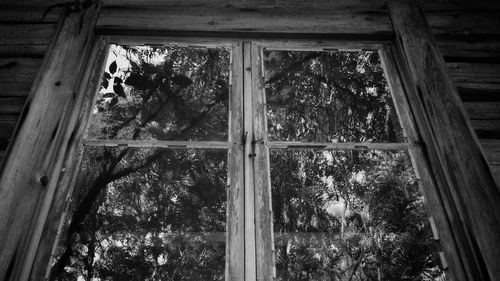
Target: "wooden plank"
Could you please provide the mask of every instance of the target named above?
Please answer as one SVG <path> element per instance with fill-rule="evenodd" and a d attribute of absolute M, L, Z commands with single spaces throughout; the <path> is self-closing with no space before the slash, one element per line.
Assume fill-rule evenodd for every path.
<path fill-rule="evenodd" d="M 496 62 L 500 61 L 500 40 L 484 38 L 480 39 L 473 39 L 473 38 L 464 36 L 461 41 L 457 39 L 453 40 L 438 40 L 438 46 L 446 62 L 462 61 L 466 59 L 492 60 Z"/>
<path fill-rule="evenodd" d="M 256 3 L 249 7 L 237 7 L 239 5 L 218 3 L 210 4 L 199 2 L 195 5 L 187 3 L 164 3 L 156 3 L 154 10 L 144 4 L 134 8 L 128 2 L 120 5 L 106 7 L 98 23 L 98 28 L 110 30 L 130 29 L 135 30 L 189 30 L 212 31 L 236 31 L 274 33 L 319 33 L 342 34 L 392 34 L 393 32 L 389 17 L 382 8 L 384 3 L 373 5 L 366 2 L 361 5 L 357 6 L 343 2 L 336 2 L 332 4 L 322 3 L 315 5 L 309 5 L 303 9 L 299 6 L 286 3 L 260 4 Z M 497 19 L 500 15 L 500 11 L 463 9 L 458 10 L 447 7 L 443 9 L 434 9 L 429 11 L 428 16 L 432 32 L 437 35 L 459 36 L 475 34 L 482 35 L 499 34 L 500 24 Z"/>
<path fill-rule="evenodd" d="M 21 5 L 5 5 L 0 12 L 0 24 L 32 23 L 57 23 L 59 19 L 61 12 L 61 7 L 55 7 L 47 12 L 44 18 L 44 14 L 46 10 L 46 7 L 31 7 L 28 5 Z"/>
<path fill-rule="evenodd" d="M 234 43 L 232 48 L 231 79 L 230 106 L 229 113 L 229 142 L 233 144 L 229 150 L 228 171 L 228 206 L 226 256 L 226 281 L 237 280 L 245 280 L 245 185 L 245 161 L 244 148 L 242 142 L 242 138 L 244 130 L 243 109 L 243 82 L 244 78 L 243 57 L 243 48 L 242 43 Z"/>
<path fill-rule="evenodd" d="M 463 105 L 464 105 L 470 119 L 481 120 L 485 119 L 488 120 L 500 120 L 500 102 L 464 102 Z"/>
<path fill-rule="evenodd" d="M 184 149 L 188 148 L 197 149 L 227 149 L 232 146 L 232 142 L 210 141 L 172 141 L 150 140 L 107 140 L 91 139 L 87 139 L 82 142 L 84 146 L 112 147 L 124 147 L 147 148 L 163 148 Z M 238 142 L 233 144 L 239 144 Z"/>
<path fill-rule="evenodd" d="M 254 139 L 253 123 L 252 82 L 252 71 L 251 42 L 243 42 L 243 95 L 244 117 L 244 134 L 243 138 L 244 142 L 244 180 L 245 184 L 244 195 L 245 217 L 244 215 L 245 237 L 245 281 L 255 281 L 257 276 L 256 243 L 255 191 L 255 184 L 254 169 L 252 140 Z"/>
<path fill-rule="evenodd" d="M 410 146 L 409 152 L 416 175 L 419 180 L 419 186 L 423 193 L 426 205 L 432 219 L 438 229 L 433 235 L 437 234 L 445 253 L 446 263 L 450 265 L 450 270 L 455 281 L 462 281 L 467 280 L 466 275 L 466 269 L 462 262 L 464 253 L 462 251 L 453 231 L 453 222 L 448 219 L 445 203 L 442 198 L 435 179 L 430 168 L 430 161 L 425 152 L 425 148 L 421 145 L 422 141 L 413 111 L 407 98 L 407 91 L 411 91 L 402 80 L 408 78 L 403 69 L 398 68 L 395 48 L 392 46 L 386 46 L 380 52 L 381 61 L 399 119 L 405 136 Z"/>
<path fill-rule="evenodd" d="M 269 148 L 265 145 L 267 142 L 267 124 L 264 85 L 264 75 L 263 48 L 258 44 L 253 42 L 251 52 L 252 61 L 251 68 L 252 106 L 254 114 L 252 147 L 254 171 L 255 199 L 255 213 L 256 249 L 257 261 L 256 265 L 257 273 L 257 280 L 273 280 L 274 274 L 274 264 L 275 255 L 273 239 L 273 225 L 270 171 Z"/>
<path fill-rule="evenodd" d="M 458 82 L 460 83 L 455 83 L 456 88 L 462 88 L 475 89 L 483 91 L 495 91 L 499 92 L 500 90 L 500 83 L 491 83 L 485 82 L 481 83 L 469 82 Z"/>
<path fill-rule="evenodd" d="M 499 186 L 500 188 L 500 166 L 490 166 L 491 171 L 495 178 L 495 180 L 497 184 L 497 186 Z"/>
<path fill-rule="evenodd" d="M 340 143 L 318 142 L 307 142 L 309 143 L 286 141 L 271 141 L 266 143 L 269 148 L 288 149 L 314 149 L 337 150 L 403 150 L 409 147 L 407 143 Z"/>
<path fill-rule="evenodd" d="M 432 33 L 435 35 L 443 34 L 448 36 L 453 35 L 457 36 L 464 35 L 470 36 L 472 34 L 484 34 L 488 35 L 495 34 L 499 34 L 500 30 L 500 21 L 497 20 L 500 18 L 500 11 L 496 10 L 483 10 L 461 9 L 454 9 L 447 8 L 439 10 L 431 10 L 425 13 Z"/>
<path fill-rule="evenodd" d="M 481 140 L 481 144 L 487 158 L 489 162 L 490 166 L 500 166 L 500 139 L 498 140 Z"/>
<path fill-rule="evenodd" d="M 44 23 L 42 24 L 16 24 L 14 25 L 0 24 L 0 43 L 0 53 L 4 55 L 16 56 L 35 55 L 43 55 L 47 49 L 49 43 L 56 29 L 56 24 L 51 23 L 49 24 Z"/>
<path fill-rule="evenodd" d="M 13 129 L 17 123 L 19 116 L 20 115 L 0 115 L 0 138 L 10 138 L 12 134 Z"/>
<path fill-rule="evenodd" d="M 96 38 L 92 51 L 89 56 L 88 63 L 85 69 L 85 73 L 79 88 L 80 109 L 75 111 L 71 117 L 70 123 L 77 123 L 73 132 L 71 132 L 74 137 L 69 141 L 63 168 L 66 171 L 61 175 L 57 184 L 57 188 L 53 196 L 52 200 L 46 200 L 50 203 L 50 211 L 47 204 L 44 214 L 45 218 L 40 219 L 49 222 L 44 225 L 40 224 L 39 232 L 43 231 L 39 242 L 35 252 L 35 248 L 32 249 L 32 254 L 34 258 L 29 280 L 40 280 L 41 276 L 49 277 L 52 262 L 60 245 L 63 233 L 61 233 L 62 227 L 66 221 L 67 207 L 71 205 L 71 200 L 78 191 L 74 190 L 76 178 L 84 150 L 83 149 L 83 136 L 88 124 L 89 117 L 95 102 L 95 97 L 100 85 L 101 78 L 104 71 L 109 44 L 104 38 Z"/>
<path fill-rule="evenodd" d="M 310 51 L 325 51 L 340 50 L 345 51 L 376 50 L 380 49 L 382 45 L 380 40 L 376 40 L 372 42 L 366 41 L 348 41 L 328 40 L 290 39 L 256 38 L 251 41 L 257 42 L 267 49 L 272 50 Z M 238 38 L 216 37 L 201 37 L 171 36 L 153 36 L 127 35 L 126 37 L 122 36 L 109 36 L 112 43 L 127 45 L 158 45 L 188 47 L 231 47 L 231 42 L 243 40 L 248 38 Z M 387 39 L 387 43 L 392 41 Z"/>
<path fill-rule="evenodd" d="M 48 45 L 56 29 L 56 24 L 51 23 L 49 24 L 44 23 L 42 24 L 0 24 L 0 38 L 2 38 L 2 41 L 0 41 L 0 45 Z"/>
<path fill-rule="evenodd" d="M 458 91 L 463 102 L 500 102 L 500 90 L 495 90 L 468 88 L 457 88 Z"/>
<path fill-rule="evenodd" d="M 407 85 L 412 89 L 408 92 L 409 100 L 415 116 L 436 182 L 446 206 L 447 215 L 453 226 L 453 232 L 461 248 L 467 255 L 461 255 L 464 264 L 467 268 L 467 280 L 493 280 L 500 275 L 500 248 L 491 246 L 500 244 L 500 194 L 488 167 L 487 161 L 480 148 L 478 141 L 469 124 L 457 91 L 452 82 L 445 64 L 421 10 L 410 2 L 390 2 L 389 8 L 396 35 L 396 41 L 411 79 Z M 455 254 L 451 251 L 448 255 Z"/>
<path fill-rule="evenodd" d="M 0 97 L 0 114 L 17 114 L 21 113 L 26 101 L 26 97 Z"/>
<path fill-rule="evenodd" d="M 34 58 L 12 57 L 9 58 L 0 58 L 0 80 L 4 82 L 25 83 L 32 83 L 42 63 L 42 58 Z"/>
<path fill-rule="evenodd" d="M 452 62 L 454 63 L 446 63 L 453 81 L 458 84 L 459 83 L 500 83 L 500 64 L 484 63 Z"/>
<path fill-rule="evenodd" d="M 29 94 L 33 81 L 27 82 L 8 82 L 0 81 L 0 97 L 18 96 L 25 97 Z"/>
<path fill-rule="evenodd" d="M 470 120 L 471 124 L 475 131 L 475 132 L 479 139 L 500 139 L 500 120 Z"/>
<path fill-rule="evenodd" d="M 103 6 L 116 6 L 145 7 L 164 4 L 175 5 L 231 5 L 243 8 L 245 7 L 250 8 L 256 6 L 275 6 L 279 4 L 291 6 L 304 7 L 314 6 L 331 7 L 337 7 L 339 4 L 352 7 L 361 6 L 365 6 L 373 8 L 381 8 L 386 2 L 382 0 L 348 0 L 333 1 L 325 0 L 316 0 L 313 2 L 306 2 L 298 0 L 241 0 L 237 1 L 225 0 L 171 0 L 167 1 L 157 0 L 103 0 Z M 498 8 L 500 4 L 490 1 L 463 1 L 443 0 L 432 2 L 421 0 L 417 0 L 418 3 L 429 9 L 436 10 L 442 9 L 443 6 L 447 7 L 467 9 L 494 8 Z M 55 0 L 24 0 L 25 5 L 36 6 L 47 6 L 53 4 L 60 3 Z M 15 1 L 10 1 L 13 5 L 19 3 Z"/>
<path fill-rule="evenodd" d="M 79 99 L 76 94 L 91 44 L 95 22 L 98 14 L 98 6 L 94 5 L 81 13 L 69 14 L 58 30 L 58 35 L 46 57 L 31 92 L 29 104 L 25 109 L 22 125 L 19 129 L 0 178 L 0 206 L 3 211 L 0 215 L 0 248 L 0 280 L 26 280 L 30 270 L 25 267 L 32 262 L 29 256 L 39 237 L 40 224 L 44 225 L 45 221 L 38 221 L 38 214 L 42 215 L 48 202 L 43 200 L 51 198 L 61 174 L 64 160 L 74 127 L 78 127 L 71 116 L 78 111 Z"/>
<path fill-rule="evenodd" d="M 0 115 L 0 151 L 4 151 L 7 149 L 16 126 L 19 116 L 17 115 Z M 0 165 L 1 167 L 1 162 Z"/>
<path fill-rule="evenodd" d="M 43 57 L 43 55 L 47 52 L 49 45 L 47 44 L 10 44 L 2 45 L 0 42 L 0 53 L 4 56 L 32 56 Z"/>
<path fill-rule="evenodd" d="M 392 31 L 389 17 L 383 13 L 375 13 L 361 9 L 325 9 L 310 7 L 306 9 L 298 9 L 294 6 L 284 7 L 255 6 L 249 9 L 235 7 L 231 5 L 210 6 L 206 5 L 190 5 L 184 2 L 183 4 L 146 9 L 136 9 L 112 7 L 104 8 L 97 24 L 98 29 L 117 30 L 191 30 L 219 32 L 229 31 L 287 33 L 314 33 L 337 34 L 386 34 Z"/>

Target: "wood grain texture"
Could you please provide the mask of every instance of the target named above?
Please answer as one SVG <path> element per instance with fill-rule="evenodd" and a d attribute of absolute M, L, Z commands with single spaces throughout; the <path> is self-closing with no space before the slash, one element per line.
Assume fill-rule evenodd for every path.
<path fill-rule="evenodd" d="M 496 39 L 492 37 L 477 38 L 466 36 L 460 38 L 451 40 L 437 38 L 438 40 L 438 45 L 442 54 L 447 62 L 451 62 L 467 60 L 481 60 L 487 62 L 491 62 L 492 59 L 497 62 L 500 60 L 500 39 Z"/>
<path fill-rule="evenodd" d="M 498 166 L 490 166 L 491 170 L 491 171 L 494 175 L 497 185 L 500 187 L 500 165 Z"/>
<path fill-rule="evenodd" d="M 500 245 L 500 205 L 500 191 L 497 187 L 488 167 L 487 161 L 481 150 L 477 139 L 469 124 L 460 98 L 421 10 L 411 2 L 390 2 L 389 8 L 396 34 L 396 42 L 403 57 L 403 64 L 407 66 L 410 79 L 407 84 L 412 90 L 408 91 L 409 101 L 414 113 L 437 185 L 445 206 L 448 219 L 453 227 L 453 231 L 462 252 L 461 258 L 466 269 L 467 280 L 495 280 L 500 274 L 500 248 L 491 245 Z"/>
<path fill-rule="evenodd" d="M 5 151 L 10 141 L 11 136 L 12 136 L 19 117 L 19 115 L 0 115 L 0 151 Z M 1 163 L 0 161 L 0 165 L 1 167 Z"/>
<path fill-rule="evenodd" d="M 458 85 L 461 83 L 500 83 L 500 64 L 488 63 L 457 62 L 446 63 L 453 81 Z"/>
<path fill-rule="evenodd" d="M 66 219 L 67 211 L 67 207 L 72 203 L 70 199 L 75 197 L 74 193 L 78 193 L 78 191 L 74 190 L 76 177 L 83 152 L 83 136 L 86 129 L 90 114 L 95 103 L 95 97 L 100 85 L 102 75 L 108 53 L 109 43 L 103 38 L 96 38 L 95 42 L 89 55 L 78 93 L 78 98 L 74 112 L 71 114 L 68 127 L 73 127 L 74 131 L 68 131 L 72 136 L 68 141 L 68 146 L 65 154 L 63 168 L 64 172 L 59 177 L 56 189 L 54 190 L 52 199 L 46 198 L 46 202 L 45 208 L 40 211 L 38 230 L 41 234 L 33 244 L 39 246 L 31 248 L 31 253 L 28 255 L 33 262 L 32 266 L 27 263 L 24 267 L 31 268 L 29 279 L 34 281 L 42 279 L 50 274 L 50 268 L 58 245 L 63 234 L 61 231 Z M 40 222 L 47 222 L 44 224 Z"/>
<path fill-rule="evenodd" d="M 6 82 L 23 83 L 32 83 L 42 63 L 42 59 L 40 58 L 13 57 L 1 58 L 0 56 L 0 81 Z M 2 95 L 6 95 L 4 92 Z"/>
<path fill-rule="evenodd" d="M 26 97 L 29 94 L 33 81 L 27 82 L 12 82 L 0 81 L 0 96 L 4 97 L 15 96 L 22 96 Z"/>
<path fill-rule="evenodd" d="M 257 273 L 256 240 L 256 229 L 255 192 L 254 161 L 252 140 L 254 140 L 253 122 L 254 124 L 252 96 L 253 95 L 252 70 L 252 57 L 251 48 L 252 46 L 250 42 L 242 42 L 243 52 L 243 94 L 244 116 L 244 146 L 244 180 L 245 184 L 244 195 L 245 217 L 244 215 L 245 237 L 245 281 L 255 281 Z"/>
<path fill-rule="evenodd" d="M 475 131 L 479 139 L 500 139 L 500 120 L 470 120 L 471 124 Z"/>
<path fill-rule="evenodd" d="M 20 114 L 25 104 L 26 98 L 27 97 L 0 97 L 0 114 Z"/>
<path fill-rule="evenodd" d="M 243 47 L 241 43 L 234 43 L 232 48 L 231 83 L 229 121 L 229 142 L 232 143 L 228 156 L 228 203 L 226 255 L 226 270 L 225 281 L 238 280 L 244 280 L 245 276 L 245 190 L 244 186 L 245 182 L 244 153 L 242 139 L 244 129 L 243 110 Z"/>
<path fill-rule="evenodd" d="M 486 156 L 491 166 L 500 166 L 500 140 L 481 140 L 481 144 L 484 150 Z"/>
<path fill-rule="evenodd" d="M 241 0 L 237 1 L 227 0 L 102 0 L 104 6 L 125 6 L 136 7 L 156 5 L 229 5 L 240 7 L 266 6 L 289 5 L 293 5 L 301 8 L 304 7 L 314 6 L 335 7 L 339 5 L 351 6 L 355 7 L 360 5 L 375 8 L 381 8 L 386 2 L 382 0 L 341 0 L 337 1 L 325 0 L 316 0 L 310 3 L 299 0 Z M 456 9 L 498 9 L 500 5 L 496 2 L 479 0 L 474 2 L 462 0 L 447 0 L 433 1 L 417 0 L 418 3 L 431 10 L 438 10 L 444 6 L 452 6 Z M 57 0 L 23 0 L 22 3 L 27 6 L 46 6 L 59 3 Z M 5 2 L 11 5 L 19 4 L 18 1 L 10 0 Z"/>
<path fill-rule="evenodd" d="M 35 236 L 40 222 L 43 226 L 44 221 L 39 222 L 37 215 L 46 202 L 44 197 L 51 198 L 60 176 L 66 150 L 73 131 L 71 117 L 78 105 L 77 92 L 92 40 L 94 25 L 98 13 L 97 7 L 92 6 L 88 11 L 69 15 L 58 29 L 57 36 L 44 61 L 32 89 L 25 111 L 22 125 L 18 131 L 8 157 L 0 181 L 0 238 L 3 242 L 0 246 L 0 280 L 26 280 L 30 271 L 23 270 L 30 250 L 35 245 L 29 244 L 40 237 Z M 41 177 L 46 177 L 49 181 L 45 184 Z M 43 35 L 45 41 L 49 36 Z M 28 41 L 34 39 L 27 36 Z"/>
<path fill-rule="evenodd" d="M 274 264 L 273 223 L 271 200 L 271 188 L 269 156 L 269 150 L 267 146 L 267 123 L 264 84 L 264 75 L 263 50 L 259 45 L 254 43 L 251 50 L 252 62 L 251 68 L 252 102 L 252 106 L 254 110 L 254 118 L 253 129 L 254 133 L 252 146 L 255 154 L 253 158 L 254 170 L 255 206 L 255 221 L 257 268 L 257 280 L 261 281 L 268 280 L 273 280 Z"/>
<path fill-rule="evenodd" d="M 379 53 L 394 103 L 404 134 L 407 139 L 409 146 L 409 152 L 416 175 L 419 180 L 419 186 L 423 193 L 428 211 L 438 229 L 437 232 L 440 243 L 445 253 L 446 261 L 453 276 L 454 280 L 460 281 L 467 280 L 466 275 L 466 270 L 462 263 L 462 256 L 460 247 L 453 231 L 453 226 L 449 219 L 440 193 L 430 167 L 429 159 L 426 154 L 425 148 L 420 145 L 422 141 L 413 111 L 407 97 L 408 86 L 405 89 L 405 84 L 403 80 L 407 77 L 403 70 L 398 68 L 396 56 L 397 56 L 394 46 L 385 46 Z"/>
<path fill-rule="evenodd" d="M 468 115 L 470 119 L 475 120 L 500 120 L 500 102 L 465 102 L 464 105 Z"/>
<path fill-rule="evenodd" d="M 241 144 L 238 142 L 208 141 L 173 141 L 151 140 L 111 140 L 91 139 L 87 139 L 83 141 L 83 146 L 106 147 L 125 147 L 148 148 L 163 148 L 180 149 L 193 148 L 200 149 L 198 148 L 213 149 L 226 149 L 230 148 L 234 144 Z"/>
<path fill-rule="evenodd" d="M 47 11 L 46 15 L 44 16 L 46 9 L 40 6 L 39 7 L 35 7 L 18 3 L 18 5 L 8 5 L 4 6 L 0 12 L 0 24 L 10 24 L 33 23 L 57 23 L 60 17 L 62 9 L 61 7 L 56 7 Z"/>
<path fill-rule="evenodd" d="M 305 149 L 338 150 L 399 150 L 408 149 L 409 145 L 406 143 L 367 143 L 369 142 L 361 143 L 342 143 L 320 142 L 310 142 L 306 143 L 302 142 L 286 141 L 271 141 L 266 143 L 269 148 L 277 148 L 284 149 L 282 148 L 293 149 Z"/>
<path fill-rule="evenodd" d="M 44 54 L 47 49 L 53 35 L 54 35 L 57 25 L 53 23 L 43 23 L 41 24 L 27 23 L 21 24 L 0 24 L 0 43 L 0 54 L 12 56 L 22 56 L 28 54 L 32 55 L 35 54 L 40 56 Z"/>
<path fill-rule="evenodd" d="M 231 6 L 222 6 L 208 7 L 200 5 L 191 6 L 181 5 L 166 8 L 144 9 L 111 8 L 104 9 L 98 23 L 98 28 L 116 29 L 169 30 L 193 30 L 218 32 L 231 31 L 253 32 L 298 33 L 378 34 L 391 33 L 390 18 L 382 13 L 372 13 L 358 9 L 346 10 L 339 9 L 331 10 L 311 7 L 307 9 L 298 9 L 294 7 L 257 7 L 249 9 L 244 9 Z"/>

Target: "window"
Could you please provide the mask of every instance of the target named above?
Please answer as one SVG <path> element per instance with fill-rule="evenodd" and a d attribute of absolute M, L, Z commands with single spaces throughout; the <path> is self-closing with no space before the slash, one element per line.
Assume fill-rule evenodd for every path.
<path fill-rule="evenodd" d="M 257 41 L 245 42 L 229 40 L 223 43 L 177 42 L 152 46 L 112 45 L 84 141 L 85 148 L 79 170 L 75 178 L 73 197 L 51 269 L 53 280 L 250 280 L 256 279 L 297 280 L 435 280 L 447 278 L 440 266 L 422 196 L 407 152 L 408 146 L 398 119 L 376 50 L 339 51 L 334 48 Z"/>

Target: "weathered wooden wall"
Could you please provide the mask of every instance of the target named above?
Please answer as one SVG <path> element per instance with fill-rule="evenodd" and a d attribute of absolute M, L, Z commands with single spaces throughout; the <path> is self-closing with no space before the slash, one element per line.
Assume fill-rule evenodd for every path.
<path fill-rule="evenodd" d="M 37 73 L 42 63 L 43 58 L 46 51 L 57 26 L 58 17 L 57 13 L 52 13 L 42 20 L 43 11 L 37 9 L 32 11 L 26 10 L 28 17 L 20 17 L 14 16 L 21 14 L 22 8 L 15 9 L 5 9 L 0 12 L 0 163 L 3 162 L 7 148 L 13 135 L 16 125 L 20 119 L 20 115 Z"/>
<path fill-rule="evenodd" d="M 392 34 L 391 21 L 382 1 L 335 1 L 317 0 L 309 3 L 293 0 L 228 1 L 224 0 L 206 1 L 199 0 L 179 1 L 173 0 L 159 1 L 106 0 L 104 4 L 103 17 L 98 23 L 99 28 L 110 30 L 137 29 L 138 24 L 153 29 L 162 29 L 158 26 L 166 23 L 168 29 L 192 30 L 205 28 L 209 30 L 264 33 L 269 32 L 293 32 L 292 24 L 298 21 L 304 23 L 303 33 L 309 33 L 315 30 L 324 33 L 330 30 L 335 33 L 352 34 L 362 30 L 363 35 L 388 36 Z M 427 18 L 438 41 L 442 53 L 469 115 L 472 126 L 480 140 L 498 184 L 500 184 L 500 20 L 500 5 L 493 3 L 471 3 L 456 1 L 438 1 L 437 4 L 423 3 Z M 32 0 L 3 7 L 0 13 L 0 162 L 4 156 L 29 91 L 57 24 L 57 11 L 53 10 L 42 20 L 43 12 L 48 6 L 58 2 L 50 0 Z M 318 14 L 327 19 L 307 25 L 312 13 Z M 349 30 L 349 22 L 359 20 L 357 27 Z M 139 9 L 130 9 L 135 6 L 147 7 L 149 11 L 143 12 Z M 123 14 L 135 13 L 135 21 Z M 156 10 L 152 5 L 163 6 Z M 179 24 L 170 26 L 175 20 Z M 346 21 L 345 25 L 337 24 Z"/>

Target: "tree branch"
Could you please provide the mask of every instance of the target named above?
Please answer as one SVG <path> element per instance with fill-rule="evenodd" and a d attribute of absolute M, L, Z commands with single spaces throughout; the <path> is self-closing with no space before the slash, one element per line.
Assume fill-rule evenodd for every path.
<path fill-rule="evenodd" d="M 282 71 L 276 74 L 270 78 L 264 83 L 267 85 L 273 83 L 281 79 L 287 75 L 290 72 L 297 70 L 305 63 L 309 61 L 322 55 L 322 52 L 314 52 L 310 54 L 309 54 L 304 57 L 299 61 L 297 61 L 291 64 L 286 68 Z"/>

